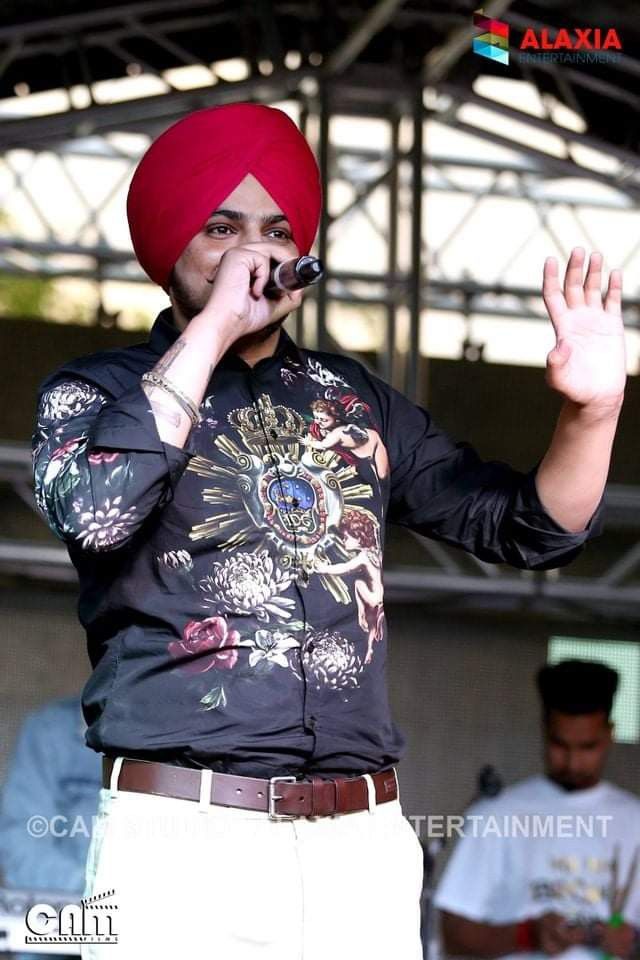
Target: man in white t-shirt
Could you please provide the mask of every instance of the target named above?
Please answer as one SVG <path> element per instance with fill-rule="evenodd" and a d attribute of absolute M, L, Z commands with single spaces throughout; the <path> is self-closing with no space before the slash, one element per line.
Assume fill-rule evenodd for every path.
<path fill-rule="evenodd" d="M 496 798 L 480 801 L 469 809 L 463 831 L 436 891 L 435 905 L 441 912 L 443 945 L 449 955 L 489 958 L 518 955 L 520 959 L 563 954 L 563 960 L 591 960 L 614 956 L 628 960 L 640 959 L 640 799 L 601 779 L 612 740 L 611 708 L 618 681 L 618 673 L 599 663 L 571 660 L 540 669 L 537 680 L 543 707 L 545 776 L 536 776 L 509 787 Z"/>

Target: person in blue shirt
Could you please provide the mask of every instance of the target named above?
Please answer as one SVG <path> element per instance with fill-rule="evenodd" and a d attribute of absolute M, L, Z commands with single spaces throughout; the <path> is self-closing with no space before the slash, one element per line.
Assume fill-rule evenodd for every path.
<path fill-rule="evenodd" d="M 58 891 L 81 895 L 83 890 L 85 866 L 93 819 L 96 814 L 101 775 L 100 756 L 86 746 L 84 736 L 86 727 L 78 697 L 53 700 L 28 715 L 18 735 L 2 793 L 0 812 L 0 865 L 6 886 L 11 888 Z M 37 835 L 37 823 L 44 825 L 43 836 Z M 29 820 L 38 816 L 38 822 Z"/>
<path fill-rule="evenodd" d="M 93 821 L 96 814 L 101 775 L 100 757 L 85 745 L 85 725 L 78 696 L 52 700 L 27 716 L 19 732 L 0 799 L 0 875 L 6 887 L 27 890 L 66 893 L 72 898 L 82 895 L 85 878 L 85 866 Z M 38 960 L 39 954 L 16 954 L 16 960 Z"/>

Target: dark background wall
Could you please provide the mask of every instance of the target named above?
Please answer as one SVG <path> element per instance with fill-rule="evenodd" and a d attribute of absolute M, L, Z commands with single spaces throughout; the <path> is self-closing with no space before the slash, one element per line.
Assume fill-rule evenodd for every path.
<path fill-rule="evenodd" d="M 557 398 L 545 385 L 543 368 L 537 368 L 441 360 L 423 360 L 424 380 L 428 386 L 428 395 L 422 398 L 440 424 L 456 438 L 471 440 L 485 457 L 506 459 L 521 470 L 531 468 L 543 454 L 548 444 L 559 405 Z M 4 319 L 0 323 L 0 440 L 25 441 L 31 433 L 37 385 L 51 372 L 68 359 L 98 350 L 113 348 L 145 339 L 145 334 L 70 325 L 49 324 L 38 321 Z M 640 483 L 640 459 L 636 417 L 640 408 L 640 377 L 631 377 L 628 382 L 627 397 L 616 444 L 611 479 L 620 483 Z"/>

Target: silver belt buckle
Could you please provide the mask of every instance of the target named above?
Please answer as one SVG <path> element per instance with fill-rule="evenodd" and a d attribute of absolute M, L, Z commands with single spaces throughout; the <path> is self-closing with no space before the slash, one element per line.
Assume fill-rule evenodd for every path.
<path fill-rule="evenodd" d="M 269 779 L 268 796 L 268 815 L 270 820 L 289 820 L 296 819 L 298 815 L 284 814 L 278 813 L 275 809 L 275 802 L 283 797 L 274 793 L 274 787 L 277 782 L 297 783 L 297 778 L 294 776 L 274 776 Z"/>

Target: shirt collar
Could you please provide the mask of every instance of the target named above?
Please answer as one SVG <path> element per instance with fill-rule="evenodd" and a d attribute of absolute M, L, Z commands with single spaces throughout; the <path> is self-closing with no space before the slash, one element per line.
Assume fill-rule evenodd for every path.
<path fill-rule="evenodd" d="M 217 366 L 231 369 L 248 371 L 257 367 L 264 367 L 277 358 L 281 363 L 287 359 L 300 363 L 301 357 L 298 347 L 285 330 L 281 328 L 278 342 L 273 355 L 262 359 L 252 368 L 241 358 L 231 350 L 222 357 Z M 154 323 L 149 336 L 149 344 L 154 353 L 162 356 L 177 339 L 181 333 L 174 323 L 171 307 L 160 312 Z"/>

